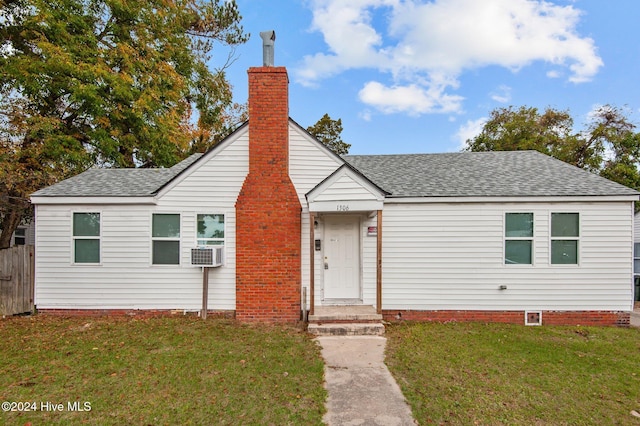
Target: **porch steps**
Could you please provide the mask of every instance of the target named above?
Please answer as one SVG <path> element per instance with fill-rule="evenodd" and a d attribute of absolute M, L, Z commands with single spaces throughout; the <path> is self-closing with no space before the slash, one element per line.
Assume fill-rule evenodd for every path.
<path fill-rule="evenodd" d="M 375 309 L 371 306 L 355 305 L 348 306 L 328 306 L 316 307 L 314 314 L 309 316 L 309 322 L 307 330 L 309 333 L 320 336 L 347 336 L 370 335 L 383 335 L 385 330 L 382 320 L 382 315 L 376 313 Z"/>

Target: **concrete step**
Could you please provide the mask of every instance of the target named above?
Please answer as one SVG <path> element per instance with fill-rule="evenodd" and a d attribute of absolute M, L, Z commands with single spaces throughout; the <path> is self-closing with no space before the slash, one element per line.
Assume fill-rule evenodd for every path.
<path fill-rule="evenodd" d="M 372 335 L 383 335 L 385 331 L 384 325 L 380 322 L 376 322 L 374 323 L 309 323 L 307 331 L 313 335 L 322 336 L 349 336 Z"/>
<path fill-rule="evenodd" d="M 309 315 L 308 322 L 317 322 L 321 323 L 332 322 L 381 322 L 383 318 L 381 314 L 373 313 L 342 313 L 334 315 L 328 314 L 319 314 Z"/>
<path fill-rule="evenodd" d="M 361 305 L 351 305 L 347 306 L 326 306 L 316 307 L 314 314 L 309 316 L 308 321 L 321 323 L 332 322 L 381 322 L 383 318 L 381 314 L 376 313 L 375 309 L 371 306 Z"/>

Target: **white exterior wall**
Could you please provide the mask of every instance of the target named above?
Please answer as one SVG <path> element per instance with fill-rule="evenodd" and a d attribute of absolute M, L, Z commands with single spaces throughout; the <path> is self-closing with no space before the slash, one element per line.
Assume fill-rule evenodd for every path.
<path fill-rule="evenodd" d="M 371 218 L 364 216 L 361 223 L 361 232 L 362 262 L 361 266 L 362 270 L 363 304 L 368 305 L 376 306 L 376 281 L 377 267 L 376 263 L 377 247 L 377 236 L 372 235 L 368 236 L 368 226 L 377 226 L 377 214 Z"/>
<path fill-rule="evenodd" d="M 633 209 L 631 202 L 602 202 L 596 203 L 461 203 L 385 204 L 383 218 L 383 309 L 444 310 L 603 310 L 623 311 L 631 309 L 632 291 L 632 243 Z M 504 218 L 506 212 L 534 212 L 534 265 L 504 265 Z M 579 265 L 550 265 L 550 216 L 552 212 L 579 212 L 580 218 Z M 507 290 L 499 290 L 499 285 L 507 285 Z"/>
<path fill-rule="evenodd" d="M 302 208 L 302 220 L 301 243 L 302 257 L 301 261 L 302 269 L 302 287 L 307 289 L 307 297 L 306 306 L 309 307 L 310 299 L 309 289 L 310 279 L 310 229 L 308 204 L 305 195 L 343 164 L 312 141 L 295 126 L 290 123 L 289 130 L 290 155 L 289 160 L 289 174 L 298 194 Z M 314 251 L 315 277 L 315 300 L 319 301 L 321 297 L 322 269 L 319 265 L 323 262 L 321 252 Z M 315 230 L 316 237 L 321 234 L 322 229 Z"/>
<path fill-rule="evenodd" d="M 248 169 L 248 138 L 245 132 L 168 190 L 158 201 L 158 205 L 37 205 L 36 305 L 42 309 L 170 309 L 200 310 L 202 305 L 202 268 L 190 267 L 190 249 L 196 246 L 196 214 L 201 213 L 225 213 L 225 265 L 209 271 L 209 309 L 235 309 L 235 203 Z M 151 218 L 153 213 L 179 213 L 181 217 L 181 265 L 151 265 Z M 72 265 L 72 212 L 101 212 L 101 265 Z"/>
<path fill-rule="evenodd" d="M 383 205 L 383 309 L 454 310 L 630 310 L 632 297 L 632 263 L 633 207 L 631 202 L 509 203 L 398 203 L 391 199 Z M 225 266 L 210 271 L 209 288 L 209 309 L 235 309 L 235 203 L 248 170 L 248 129 L 237 134 L 206 161 L 200 162 L 161 193 L 156 205 L 36 205 L 36 305 L 42 309 L 162 309 L 197 310 L 201 308 L 202 270 L 189 265 L 190 249 L 196 245 L 196 214 L 201 213 L 223 213 L 225 217 Z M 305 195 L 341 166 L 341 162 L 291 123 L 289 172 L 302 206 L 302 286 L 308 288 L 310 281 L 310 229 L 308 204 Z M 580 212 L 580 265 L 550 265 L 550 212 Z M 534 212 L 534 265 L 504 265 L 504 215 L 508 212 Z M 181 266 L 151 265 L 151 218 L 153 213 L 179 213 L 181 217 Z M 101 212 L 101 265 L 72 265 L 72 212 Z M 361 218 L 361 276 L 363 288 L 363 303 L 376 305 L 376 237 L 367 235 L 367 226 L 376 226 L 376 217 L 356 212 Z M 323 251 L 314 251 L 316 303 L 321 303 L 323 284 Z M 323 238 L 323 222 L 320 216 L 315 238 Z M 346 181 L 344 191 L 357 195 L 359 190 Z"/>
<path fill-rule="evenodd" d="M 25 223 L 20 224 L 18 228 L 25 228 L 25 245 L 35 245 L 35 220 L 32 219 L 31 221 L 25 224 Z M 11 237 L 10 243 L 10 247 L 13 247 L 15 244 L 15 240 L 16 236 L 14 231 Z"/>

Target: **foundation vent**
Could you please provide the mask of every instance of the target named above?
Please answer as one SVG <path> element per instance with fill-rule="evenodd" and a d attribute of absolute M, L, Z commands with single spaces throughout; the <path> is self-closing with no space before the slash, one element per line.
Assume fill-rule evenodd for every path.
<path fill-rule="evenodd" d="M 525 325 L 530 326 L 538 326 L 542 325 L 542 312 L 540 311 L 525 311 Z"/>

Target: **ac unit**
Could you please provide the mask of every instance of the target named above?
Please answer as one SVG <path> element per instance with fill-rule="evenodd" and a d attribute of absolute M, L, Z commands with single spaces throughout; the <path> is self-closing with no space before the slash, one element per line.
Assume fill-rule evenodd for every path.
<path fill-rule="evenodd" d="M 217 267 L 222 266 L 223 262 L 224 246 L 218 246 L 200 247 L 191 249 L 191 265 L 201 267 Z"/>

